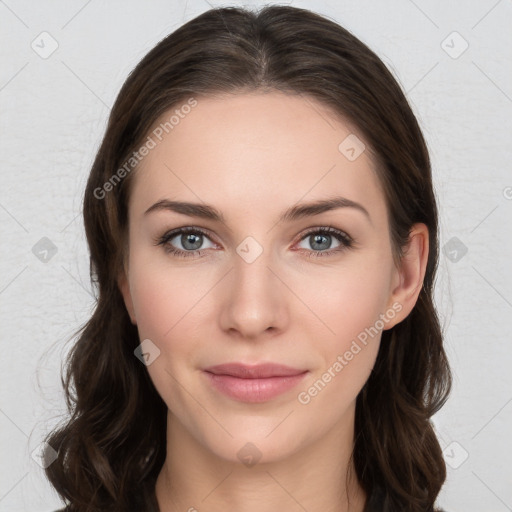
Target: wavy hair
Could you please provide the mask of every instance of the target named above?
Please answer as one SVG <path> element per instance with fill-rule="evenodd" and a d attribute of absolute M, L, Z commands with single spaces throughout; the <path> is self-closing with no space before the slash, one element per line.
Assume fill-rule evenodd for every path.
<path fill-rule="evenodd" d="M 413 223 L 425 223 L 429 231 L 429 254 L 423 286 L 415 307 L 405 320 L 383 333 L 375 367 L 357 398 L 353 458 L 356 476 L 369 497 L 365 510 L 425 512 L 431 510 L 447 475 L 443 457 L 430 418 L 446 401 L 451 385 L 451 375 L 443 345 L 443 337 L 433 300 L 433 290 L 438 260 L 438 214 L 427 147 L 416 119 L 398 83 L 382 61 L 366 45 L 334 21 L 304 9 L 271 5 L 255 11 L 231 7 L 208 10 L 177 29 L 157 44 L 130 73 L 113 106 L 106 131 L 89 176 L 84 197 L 83 214 L 90 257 L 90 274 L 98 297 L 91 319 L 76 333 L 76 340 L 67 357 L 62 379 L 70 416 L 47 436 L 46 442 L 58 452 L 58 458 L 45 470 L 48 479 L 72 512 L 144 510 L 157 509 L 154 486 L 166 454 L 166 406 L 134 352 L 140 342 L 136 326 L 132 325 L 116 281 L 127 250 L 127 208 L 134 169 L 114 183 L 113 176 L 147 137 L 152 124 L 165 112 L 194 96 L 274 90 L 316 99 L 358 128 L 375 160 L 388 211 L 393 255 L 399 263 Z"/>

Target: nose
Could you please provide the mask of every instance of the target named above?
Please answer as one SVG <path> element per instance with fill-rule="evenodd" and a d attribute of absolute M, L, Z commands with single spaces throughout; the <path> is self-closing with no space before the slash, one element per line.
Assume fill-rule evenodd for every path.
<path fill-rule="evenodd" d="M 220 326 L 224 332 L 241 339 L 257 340 L 270 335 L 274 336 L 286 329 L 289 318 L 288 300 L 290 293 L 280 279 L 267 251 L 263 251 L 254 261 L 244 255 L 235 254 L 233 260 L 233 268 L 222 284 L 220 302 L 221 311 L 219 317 Z"/>

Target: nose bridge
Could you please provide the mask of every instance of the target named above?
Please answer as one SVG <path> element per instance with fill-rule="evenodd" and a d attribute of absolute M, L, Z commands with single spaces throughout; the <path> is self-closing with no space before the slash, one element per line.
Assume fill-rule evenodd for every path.
<path fill-rule="evenodd" d="M 268 245 L 264 248 L 254 237 L 250 236 L 244 239 L 236 248 L 237 257 L 234 258 L 234 287 L 245 294 L 248 292 L 249 297 L 269 292 L 268 281 L 272 279 L 272 274 L 269 269 L 271 265 L 271 249 Z M 252 288 L 253 293 L 250 292 Z"/>

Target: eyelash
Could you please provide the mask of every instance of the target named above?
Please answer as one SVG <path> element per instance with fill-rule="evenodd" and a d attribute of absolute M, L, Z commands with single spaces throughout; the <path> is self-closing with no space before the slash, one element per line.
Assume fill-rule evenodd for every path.
<path fill-rule="evenodd" d="M 319 251 L 315 251 L 305 250 L 309 253 L 307 257 L 313 258 L 330 256 L 344 251 L 353 247 L 355 241 L 348 235 L 344 232 L 330 226 L 319 228 L 313 228 L 307 231 L 303 235 L 299 240 L 299 242 L 313 234 L 317 234 L 334 236 L 342 245 L 334 249 Z M 159 246 L 163 246 L 166 252 L 174 256 L 184 258 L 188 257 L 201 256 L 205 250 L 183 251 L 172 246 L 168 242 L 178 235 L 190 233 L 203 235 L 210 239 L 208 233 L 200 228 L 192 227 L 183 227 L 168 232 L 155 240 L 155 245 Z"/>

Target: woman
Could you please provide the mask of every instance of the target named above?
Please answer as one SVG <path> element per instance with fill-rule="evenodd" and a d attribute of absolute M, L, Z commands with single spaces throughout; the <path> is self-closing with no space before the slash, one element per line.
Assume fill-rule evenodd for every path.
<path fill-rule="evenodd" d="M 432 294 L 438 255 L 438 217 L 427 148 L 417 122 L 399 86 L 380 59 L 359 40 L 332 21 L 303 9 L 271 5 L 256 13 L 236 8 L 213 9 L 190 21 L 159 43 L 135 68 L 120 91 L 86 186 L 84 219 L 98 301 L 92 318 L 83 328 L 70 355 L 65 384 L 72 416 L 46 439 L 60 456 L 45 472 L 70 511 L 286 510 L 387 511 L 432 511 L 447 472 L 430 418 L 445 403 L 450 387 L 450 374 Z"/>

